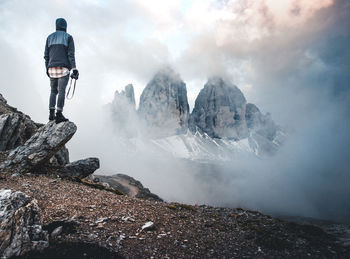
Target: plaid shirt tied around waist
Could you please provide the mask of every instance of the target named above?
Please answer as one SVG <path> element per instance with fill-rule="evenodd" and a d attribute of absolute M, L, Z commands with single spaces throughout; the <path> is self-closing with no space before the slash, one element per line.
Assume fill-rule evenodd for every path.
<path fill-rule="evenodd" d="M 52 78 L 60 78 L 65 76 L 69 74 L 69 69 L 64 67 L 51 67 L 48 69 L 49 77 Z"/>

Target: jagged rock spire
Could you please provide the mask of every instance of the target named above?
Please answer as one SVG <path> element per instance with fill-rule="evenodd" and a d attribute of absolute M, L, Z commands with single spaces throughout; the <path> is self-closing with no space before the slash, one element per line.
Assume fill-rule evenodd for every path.
<path fill-rule="evenodd" d="M 191 115 L 190 122 L 190 128 L 194 130 L 198 129 L 203 132 L 207 133 L 210 137 L 219 138 L 241 139 L 247 137 L 248 133 L 248 130 L 245 117 L 246 109 L 246 100 L 243 94 L 236 86 L 225 80 L 219 77 L 211 77 L 200 92 L 195 102 L 195 106 Z"/>
<path fill-rule="evenodd" d="M 152 135 L 157 137 L 174 135 L 185 131 L 188 127 L 189 107 L 188 102 L 186 85 L 177 73 L 175 73 L 172 69 L 167 67 L 158 72 L 147 85 L 142 94 L 140 99 L 139 114 L 146 122 Z"/>

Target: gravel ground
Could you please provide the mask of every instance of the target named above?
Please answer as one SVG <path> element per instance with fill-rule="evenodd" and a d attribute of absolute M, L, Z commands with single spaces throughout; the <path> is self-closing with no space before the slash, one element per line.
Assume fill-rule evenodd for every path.
<path fill-rule="evenodd" d="M 55 249 L 48 250 L 44 256 L 34 255 L 30 258 L 43 258 L 49 254 L 51 258 L 63 256 L 67 258 L 222 258 L 350 258 L 349 248 L 338 244 L 336 237 L 326 233 L 322 229 L 312 225 L 302 225 L 280 220 L 258 212 L 239 209 L 218 208 L 207 206 L 196 206 L 174 203 L 158 202 L 127 197 L 102 190 L 95 189 L 78 182 L 51 177 L 30 175 L 12 177 L 9 173 L 0 173 L 0 188 L 19 190 L 36 199 L 41 209 L 41 218 L 45 228 L 51 233 L 57 226 L 63 226 L 63 232 L 51 238 L 50 242 Z"/>

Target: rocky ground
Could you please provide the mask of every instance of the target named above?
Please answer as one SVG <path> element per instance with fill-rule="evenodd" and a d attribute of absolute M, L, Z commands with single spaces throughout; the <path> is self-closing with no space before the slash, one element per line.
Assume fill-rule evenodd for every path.
<path fill-rule="evenodd" d="M 302 225 L 280 220 L 257 212 L 238 209 L 218 208 L 206 206 L 195 206 L 173 203 L 160 202 L 128 197 L 103 190 L 96 189 L 74 181 L 40 175 L 29 174 L 12 176 L 6 172 L 1 172 L 0 177 L 0 189 L 9 189 L 21 191 L 37 200 L 41 211 L 41 217 L 44 227 L 50 234 L 50 247 L 45 250 L 44 254 L 36 253 L 27 254 L 27 258 L 60 258 L 64 257 L 69 258 L 350 258 L 350 248 L 338 245 L 336 237 L 328 234 L 318 227 L 310 225 Z"/>

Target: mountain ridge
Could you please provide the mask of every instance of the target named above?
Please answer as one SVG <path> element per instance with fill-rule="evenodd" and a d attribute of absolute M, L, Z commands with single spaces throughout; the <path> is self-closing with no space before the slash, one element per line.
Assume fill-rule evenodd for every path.
<path fill-rule="evenodd" d="M 111 104 L 111 111 L 119 110 L 119 117 L 112 115 L 113 125 L 118 125 L 118 133 L 131 138 L 145 137 L 152 140 L 156 145 L 161 146 L 163 150 L 176 156 L 197 160 L 205 160 L 204 157 L 208 157 L 205 153 L 210 153 L 210 158 L 218 157 L 217 153 L 221 154 L 223 150 L 230 150 L 224 157 L 228 157 L 230 153 L 238 153 L 239 147 L 235 152 L 231 152 L 236 147 L 243 146 L 238 143 L 248 142 L 248 147 L 241 150 L 259 156 L 274 155 L 287 137 L 286 132 L 273 121 L 270 114 L 262 114 L 259 108 L 255 105 L 247 102 L 239 88 L 230 82 L 220 77 L 211 77 L 198 94 L 193 111 L 189 113 L 186 85 L 182 80 L 180 75 L 170 68 L 166 68 L 157 72 L 146 86 L 141 95 L 139 108 L 136 112 L 133 107 L 129 107 L 117 95 Z M 190 147 L 186 143 L 197 142 L 203 151 L 203 155 L 195 154 L 194 150 L 190 148 L 184 151 L 188 156 L 162 146 L 161 144 L 174 140 L 177 136 L 184 141 L 177 141 L 178 145 Z M 213 147 L 210 151 L 202 143 L 207 142 L 209 137 Z M 228 144 L 231 143 L 231 149 Z"/>

